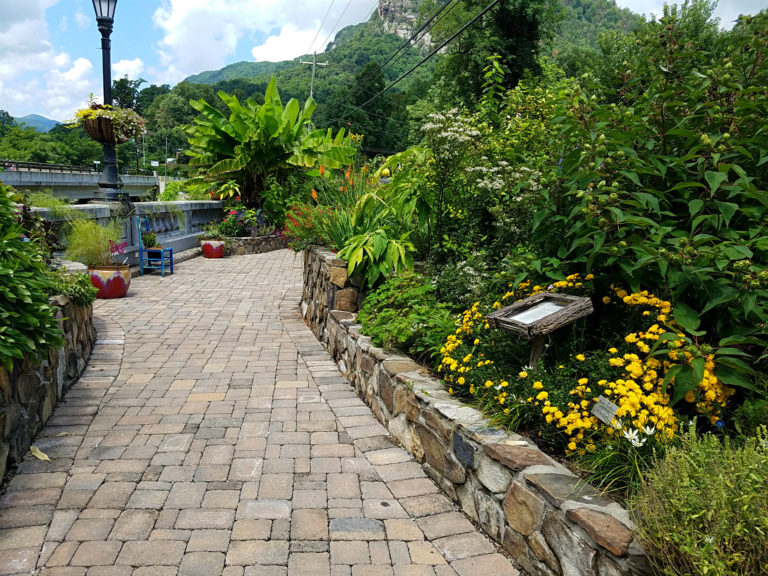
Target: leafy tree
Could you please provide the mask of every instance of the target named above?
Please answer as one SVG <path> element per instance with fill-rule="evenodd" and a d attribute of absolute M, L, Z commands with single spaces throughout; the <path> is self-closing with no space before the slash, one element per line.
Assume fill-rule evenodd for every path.
<path fill-rule="evenodd" d="M 136 97 L 136 105 L 135 109 L 140 115 L 144 116 L 156 98 L 171 92 L 171 88 L 168 84 L 158 85 L 153 84 L 141 90 Z"/>
<path fill-rule="evenodd" d="M 483 70 L 487 63 L 487 58 L 495 54 L 501 55 L 500 63 L 505 72 L 504 78 L 505 86 L 509 88 L 514 87 L 528 70 L 536 75 L 540 70 L 537 59 L 542 43 L 553 35 L 558 16 L 556 9 L 559 0 L 500 0 L 499 4 L 488 12 L 477 22 L 449 45 L 446 57 L 439 63 L 435 74 L 446 81 L 446 87 L 450 89 L 454 99 L 471 107 L 482 96 Z M 435 40 L 440 41 L 446 40 L 461 27 L 488 6 L 487 0 L 463 0 L 462 7 L 452 11 L 435 30 Z"/>
<path fill-rule="evenodd" d="M 236 98 L 221 91 L 218 95 L 228 108 L 229 117 L 204 100 L 193 100 L 189 103 L 200 114 L 187 129 L 190 147 L 191 165 L 197 166 L 202 177 L 210 181 L 218 182 L 234 179 L 239 186 L 244 203 L 248 206 L 259 206 L 269 177 L 274 177 L 282 184 L 292 167 L 312 167 L 320 164 L 328 168 L 338 168 L 352 161 L 354 150 L 349 139 L 340 129 L 334 139 L 331 131 L 311 130 L 311 116 L 316 107 L 315 101 L 309 98 L 301 111 L 297 99 L 291 99 L 283 108 L 274 78 L 270 83 L 264 96 L 264 103 L 260 106 L 251 98 L 244 105 Z"/>
<path fill-rule="evenodd" d="M 127 75 L 122 78 L 113 81 L 112 88 L 112 94 L 114 105 L 118 107 L 136 109 L 139 93 L 139 87 L 147 81 L 141 78 L 134 80 L 129 80 Z"/>
<path fill-rule="evenodd" d="M 16 124 L 14 118 L 5 110 L 0 109 L 0 137 L 4 136 L 8 129 Z"/>

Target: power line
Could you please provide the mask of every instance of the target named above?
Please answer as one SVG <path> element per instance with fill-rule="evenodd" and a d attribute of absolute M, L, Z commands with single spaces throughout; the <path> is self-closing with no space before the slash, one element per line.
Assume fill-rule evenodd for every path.
<path fill-rule="evenodd" d="M 330 4 L 320 25 L 317 31 L 315 36 L 312 41 L 307 50 L 307 54 L 313 48 L 314 44 L 317 39 L 328 16 L 334 4 L 335 0 L 331 0 Z"/>
<path fill-rule="evenodd" d="M 420 27 L 394 51 L 381 67 L 382 74 L 388 65 L 395 62 L 401 58 L 404 53 L 399 55 L 406 47 L 410 47 L 416 44 L 422 38 L 416 38 L 423 32 L 428 33 L 438 24 L 459 4 L 461 0 L 449 0 L 437 8 Z M 348 94 L 331 102 L 326 105 L 326 110 L 330 111 L 341 103 L 343 104 L 348 99 L 362 92 L 366 94 L 372 94 L 371 88 L 374 77 L 374 72 L 370 76 L 362 78 L 355 88 Z M 438 15 L 440 17 L 436 22 L 432 23 Z"/>
<path fill-rule="evenodd" d="M 330 123 L 340 120 L 342 120 L 354 112 L 362 108 L 371 102 L 376 98 L 387 91 L 413 72 L 460 35 L 469 27 L 496 5 L 501 0 L 494 0 L 490 4 L 448 39 L 435 49 L 419 63 L 415 65 L 409 70 L 393 82 L 364 103 L 346 114 L 329 122 Z"/>
<path fill-rule="evenodd" d="M 323 46 L 327 46 L 328 42 L 338 27 L 343 17 L 350 5 L 352 0 L 348 0 L 348 2 L 344 9 L 341 13 L 335 25 L 323 44 Z"/>

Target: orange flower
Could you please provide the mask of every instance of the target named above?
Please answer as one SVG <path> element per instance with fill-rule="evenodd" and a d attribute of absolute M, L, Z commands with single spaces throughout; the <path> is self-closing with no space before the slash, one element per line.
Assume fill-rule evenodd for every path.
<path fill-rule="evenodd" d="M 323 176 L 325 172 L 325 170 L 324 165 L 320 165 L 319 170 L 320 175 Z"/>
<path fill-rule="evenodd" d="M 318 197 L 317 193 L 315 189 L 312 189 L 311 195 L 314 200 L 317 201 Z"/>

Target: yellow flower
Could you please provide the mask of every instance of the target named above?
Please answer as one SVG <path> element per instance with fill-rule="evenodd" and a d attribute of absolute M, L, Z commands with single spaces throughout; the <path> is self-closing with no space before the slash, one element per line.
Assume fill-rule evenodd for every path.
<path fill-rule="evenodd" d="M 543 383 L 540 381 L 536 381 L 535 383 L 534 381 L 533 387 L 534 389 L 539 390 L 543 388 Z"/>
<path fill-rule="evenodd" d="M 479 339 L 475 339 L 473 343 L 474 346 L 477 346 L 480 342 L 480 340 Z"/>
<path fill-rule="evenodd" d="M 457 381 L 459 383 L 457 384 L 464 385 L 465 383 L 465 379 L 462 375 L 462 377 L 459 377 Z"/>
<path fill-rule="evenodd" d="M 585 281 L 589 281 L 594 279 L 594 275 L 590 273 L 585 276 Z"/>
<path fill-rule="evenodd" d="M 451 388 L 449 388 L 449 394 L 452 395 L 453 395 L 453 389 Z"/>
<path fill-rule="evenodd" d="M 608 351 L 612 354 L 615 354 L 619 351 L 614 347 L 610 347 Z"/>
<path fill-rule="evenodd" d="M 572 451 L 575 450 L 576 450 L 577 445 L 573 442 L 570 442 L 568 445 L 568 449 Z"/>
<path fill-rule="evenodd" d="M 544 400 L 548 398 L 548 392 L 546 391 L 541 391 L 536 397 L 537 400 Z"/>
<path fill-rule="evenodd" d="M 493 384 L 494 383 L 490 380 L 487 380 L 485 383 L 485 387 L 488 388 L 492 386 Z"/>
<path fill-rule="evenodd" d="M 528 377 L 528 373 L 526 371 L 522 371 L 519 373 L 519 377 L 523 379 L 524 379 Z"/>
<path fill-rule="evenodd" d="M 584 362 L 585 360 L 585 356 L 582 354 L 578 354 L 577 356 L 576 354 L 576 359 L 581 362 Z"/>
<path fill-rule="evenodd" d="M 587 384 L 588 383 L 588 379 L 586 378 L 582 378 L 578 380 L 578 384 L 582 386 Z"/>
<path fill-rule="evenodd" d="M 602 299 L 602 300 L 604 304 L 608 304 L 611 302 L 611 298 L 607 296 L 604 296 Z"/>

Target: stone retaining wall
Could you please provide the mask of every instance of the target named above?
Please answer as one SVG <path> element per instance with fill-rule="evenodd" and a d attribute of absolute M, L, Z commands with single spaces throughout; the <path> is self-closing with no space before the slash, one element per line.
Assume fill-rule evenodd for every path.
<path fill-rule="evenodd" d="M 226 249 L 227 255 L 237 255 L 239 256 L 253 254 L 261 254 L 285 248 L 286 244 L 282 236 L 268 235 L 267 236 L 251 237 L 239 237 L 229 238 L 229 244 Z"/>
<path fill-rule="evenodd" d="M 458 402 L 429 371 L 398 352 L 376 348 L 355 323 L 358 293 L 346 276 L 346 264 L 326 249 L 312 248 L 304 252 L 304 282 L 301 312 L 313 331 L 339 365 L 343 373 L 391 434 L 418 460 L 443 490 L 532 576 L 625 576 L 651 573 L 641 546 L 633 538 L 632 523 L 626 511 L 540 451 L 530 439 L 493 427 L 479 412 Z"/>
<path fill-rule="evenodd" d="M 20 462 L 37 434 L 42 428 L 66 389 L 75 383 L 85 368 L 93 347 L 95 336 L 91 306 L 84 308 L 76 305 L 65 296 L 58 296 L 51 299 L 51 303 L 57 306 L 56 316 L 65 341 L 63 347 L 50 349 L 37 365 L 28 357 L 13 362 L 13 370 L 9 372 L 5 367 L 0 367 L 0 480 L 4 476 L 6 469 Z"/>

